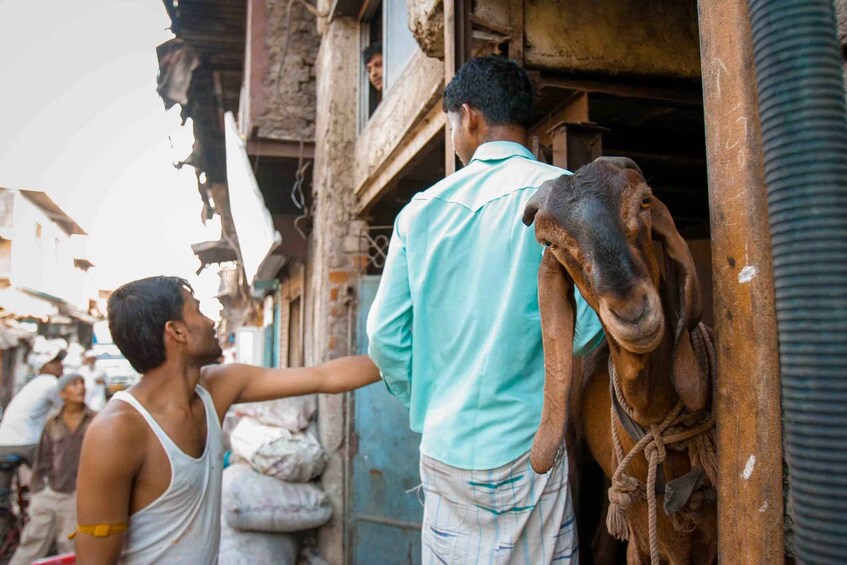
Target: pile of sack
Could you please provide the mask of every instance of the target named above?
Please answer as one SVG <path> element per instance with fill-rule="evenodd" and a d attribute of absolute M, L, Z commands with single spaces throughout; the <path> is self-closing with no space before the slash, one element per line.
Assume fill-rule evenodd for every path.
<path fill-rule="evenodd" d="M 314 481 L 324 471 L 328 458 L 317 438 L 313 421 L 317 410 L 317 402 L 314 395 L 267 402 L 237 405 L 228 413 L 224 423 L 225 440 L 231 452 L 231 464 L 223 471 L 221 544 L 219 558 L 220 565 L 253 565 L 272 562 L 282 565 L 297 563 L 298 539 L 295 533 L 321 526 L 330 519 L 332 512 L 329 499 Z"/>

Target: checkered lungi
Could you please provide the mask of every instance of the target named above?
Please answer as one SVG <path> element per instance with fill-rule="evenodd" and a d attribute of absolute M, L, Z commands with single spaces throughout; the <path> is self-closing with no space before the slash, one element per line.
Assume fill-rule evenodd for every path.
<path fill-rule="evenodd" d="M 539 565 L 551 563 L 578 564 L 578 540 L 572 502 L 568 486 L 567 458 L 563 457 L 545 476 L 532 471 L 528 453 L 499 468 L 488 470 L 465 470 L 451 467 L 422 454 L 420 468 L 425 504 L 422 532 L 422 564 L 480 564 Z"/>

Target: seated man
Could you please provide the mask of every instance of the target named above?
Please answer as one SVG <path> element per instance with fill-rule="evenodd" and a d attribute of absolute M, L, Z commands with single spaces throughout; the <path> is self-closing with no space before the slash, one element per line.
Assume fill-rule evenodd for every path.
<path fill-rule="evenodd" d="M 76 513 L 75 494 L 77 473 L 83 437 L 96 412 L 86 407 L 84 400 L 86 391 L 83 376 L 69 373 L 58 380 L 59 395 L 64 404 L 61 410 L 47 421 L 38 446 L 32 482 L 32 495 L 29 508 L 29 520 L 25 526 L 19 546 L 12 558 L 10 565 L 27 565 L 40 558 L 46 556 L 54 542 L 60 553 L 73 552 L 73 542 L 67 538 L 76 529 Z"/>
<path fill-rule="evenodd" d="M 9 403 L 0 422 L 0 458 L 11 455 L 21 456 L 27 465 L 32 465 L 38 445 L 48 414 L 59 407 L 59 399 L 56 392 L 57 379 L 63 375 L 62 361 L 66 354 L 67 343 L 62 339 L 48 340 L 38 336 L 28 358 L 28 362 L 37 376 L 28 382 Z M 7 508 L 11 477 L 10 472 L 0 471 L 0 508 Z"/>
<path fill-rule="evenodd" d="M 231 404 L 260 401 L 314 393 L 335 393 L 351 390 L 379 380 L 378 370 L 366 356 L 341 358 L 312 368 L 270 369 L 239 364 L 214 365 L 222 353 L 212 320 L 203 315 L 188 283 L 178 277 L 152 277 L 120 286 L 109 299 L 109 327 L 115 343 L 142 377 L 137 385 L 116 394 L 93 422 L 83 444 L 79 475 L 76 552 L 79 563 L 171 564 L 215 564 L 220 542 L 221 488 L 224 449 L 221 422 Z"/>

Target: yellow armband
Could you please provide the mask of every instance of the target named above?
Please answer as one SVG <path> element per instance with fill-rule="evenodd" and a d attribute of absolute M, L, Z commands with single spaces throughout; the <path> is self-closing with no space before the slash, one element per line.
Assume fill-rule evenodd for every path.
<path fill-rule="evenodd" d="M 68 536 L 68 539 L 74 539 L 77 533 L 82 533 L 99 538 L 106 537 L 123 532 L 127 530 L 127 523 L 118 523 L 116 524 L 78 525 L 76 531 Z"/>

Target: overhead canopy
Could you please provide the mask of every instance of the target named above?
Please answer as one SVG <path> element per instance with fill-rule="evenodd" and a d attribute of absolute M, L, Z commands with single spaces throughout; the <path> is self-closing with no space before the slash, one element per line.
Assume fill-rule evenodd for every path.
<path fill-rule="evenodd" d="M 269 257 L 281 241 L 281 236 L 274 226 L 271 215 L 267 208 L 250 164 L 244 143 L 239 134 L 235 120 L 231 112 L 226 112 L 225 117 L 226 157 L 227 181 L 229 192 L 230 209 L 238 239 L 242 263 L 248 281 L 251 285 L 261 271 L 261 279 L 273 275 L 265 272 L 280 266 L 278 258 Z"/>
<path fill-rule="evenodd" d="M 59 314 L 59 310 L 55 305 L 48 301 L 34 296 L 14 288 L 0 289 L 0 307 L 3 311 L 0 316 L 11 316 L 17 318 L 34 318 L 46 321 L 51 317 Z"/>

